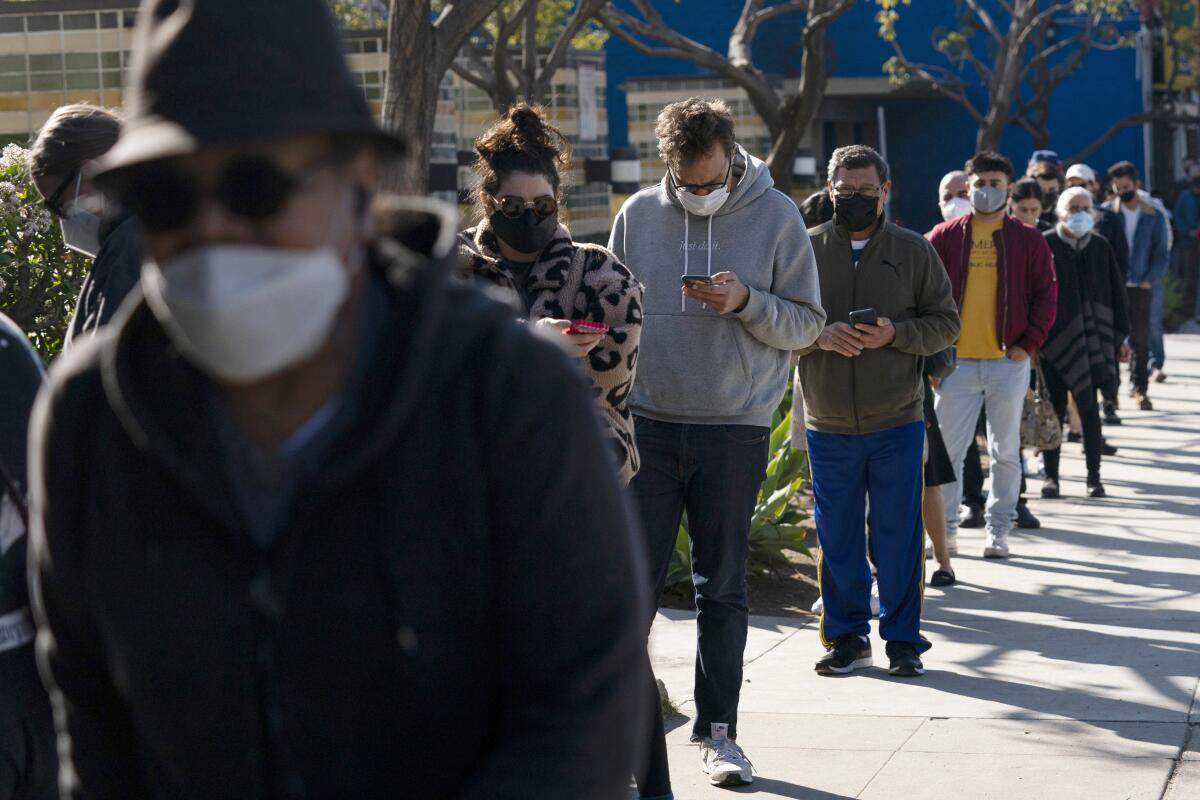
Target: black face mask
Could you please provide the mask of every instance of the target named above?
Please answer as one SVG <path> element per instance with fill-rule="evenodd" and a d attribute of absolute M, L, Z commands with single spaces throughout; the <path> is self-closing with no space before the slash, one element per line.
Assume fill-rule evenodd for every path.
<path fill-rule="evenodd" d="M 1059 192 L 1049 192 L 1043 194 L 1043 198 L 1042 202 L 1044 211 L 1048 213 L 1056 208 L 1057 201 L 1059 196 Z"/>
<path fill-rule="evenodd" d="M 1127 203 L 1131 202 L 1136 199 L 1138 195 L 1136 190 L 1131 190 L 1129 191 L 1120 193 L 1119 198 L 1122 203 Z"/>
<path fill-rule="evenodd" d="M 489 219 L 492 227 L 497 236 L 516 251 L 522 254 L 538 254 L 552 241 L 557 231 L 559 215 L 555 214 L 540 219 L 533 209 L 527 209 L 520 217 L 515 218 L 507 217 L 498 210 L 492 213 Z"/>
<path fill-rule="evenodd" d="M 857 233 L 870 227 L 879 217 L 878 205 L 879 199 L 867 197 L 855 192 L 849 199 L 834 198 L 834 213 L 837 221 L 851 233 Z"/>

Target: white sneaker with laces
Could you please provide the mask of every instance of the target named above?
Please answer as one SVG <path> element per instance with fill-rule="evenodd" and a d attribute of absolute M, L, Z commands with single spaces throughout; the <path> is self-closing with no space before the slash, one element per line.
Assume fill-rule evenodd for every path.
<path fill-rule="evenodd" d="M 1010 557 L 1010 552 L 1006 536 L 1002 538 L 989 533 L 986 539 L 983 557 L 989 559 L 1004 559 Z"/>
<path fill-rule="evenodd" d="M 723 723 L 711 723 L 712 737 L 701 739 L 700 750 L 703 771 L 709 775 L 711 784 L 719 786 L 733 786 L 753 783 L 753 766 L 740 746 L 727 736 L 728 725 Z"/>

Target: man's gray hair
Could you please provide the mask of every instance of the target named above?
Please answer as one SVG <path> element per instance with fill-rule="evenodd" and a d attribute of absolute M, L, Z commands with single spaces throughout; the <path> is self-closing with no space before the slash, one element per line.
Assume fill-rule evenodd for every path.
<path fill-rule="evenodd" d="M 889 180 L 889 168 L 887 163 L 875 149 L 865 145 L 856 144 L 837 148 L 832 153 L 827 169 L 828 182 L 833 183 L 838 169 L 854 169 L 875 166 L 878 172 L 881 185 Z"/>

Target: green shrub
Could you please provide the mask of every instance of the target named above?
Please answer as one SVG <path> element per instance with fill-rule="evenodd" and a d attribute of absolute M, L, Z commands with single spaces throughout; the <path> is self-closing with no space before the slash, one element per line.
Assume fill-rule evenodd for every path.
<path fill-rule="evenodd" d="M 810 476 L 807 454 L 791 447 L 791 415 L 789 411 L 782 414 L 776 413 L 770 441 L 770 455 L 765 479 L 760 489 L 749 532 L 748 575 L 763 575 L 790 565 L 786 551 L 808 554 L 805 529 L 800 525 L 809 516 L 796 502 L 797 495 Z M 666 592 L 689 597 L 693 590 L 688 533 L 688 521 L 685 515 L 680 528 L 667 577 Z"/>
<path fill-rule="evenodd" d="M 60 228 L 41 204 L 40 197 L 29 176 L 27 165 L 28 151 L 16 144 L 8 144 L 0 156 L 0 310 L 24 330 L 43 359 L 48 362 L 61 350 L 77 298 L 90 261 L 66 249 L 63 245 Z"/>

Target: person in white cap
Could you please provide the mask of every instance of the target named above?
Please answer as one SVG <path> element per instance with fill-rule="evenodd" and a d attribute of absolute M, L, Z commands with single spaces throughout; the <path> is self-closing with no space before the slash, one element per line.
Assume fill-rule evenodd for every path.
<path fill-rule="evenodd" d="M 1129 263 L 1129 250 L 1120 216 L 1104 205 L 1096 173 L 1090 166 L 1081 163 L 1072 165 L 1067 171 L 1065 181 L 1068 188 L 1083 187 L 1093 195 L 1093 212 L 1096 217 L 1095 231 L 1107 240 L 1112 248 L 1122 279 L 1128 275 Z M 1120 369 L 1114 371 L 1112 382 L 1102 382 L 1099 387 L 1103 400 L 1103 415 L 1102 420 L 1105 425 L 1121 425 L 1121 419 L 1117 413 Z M 1118 349 L 1125 343 L 1117 342 Z"/>

